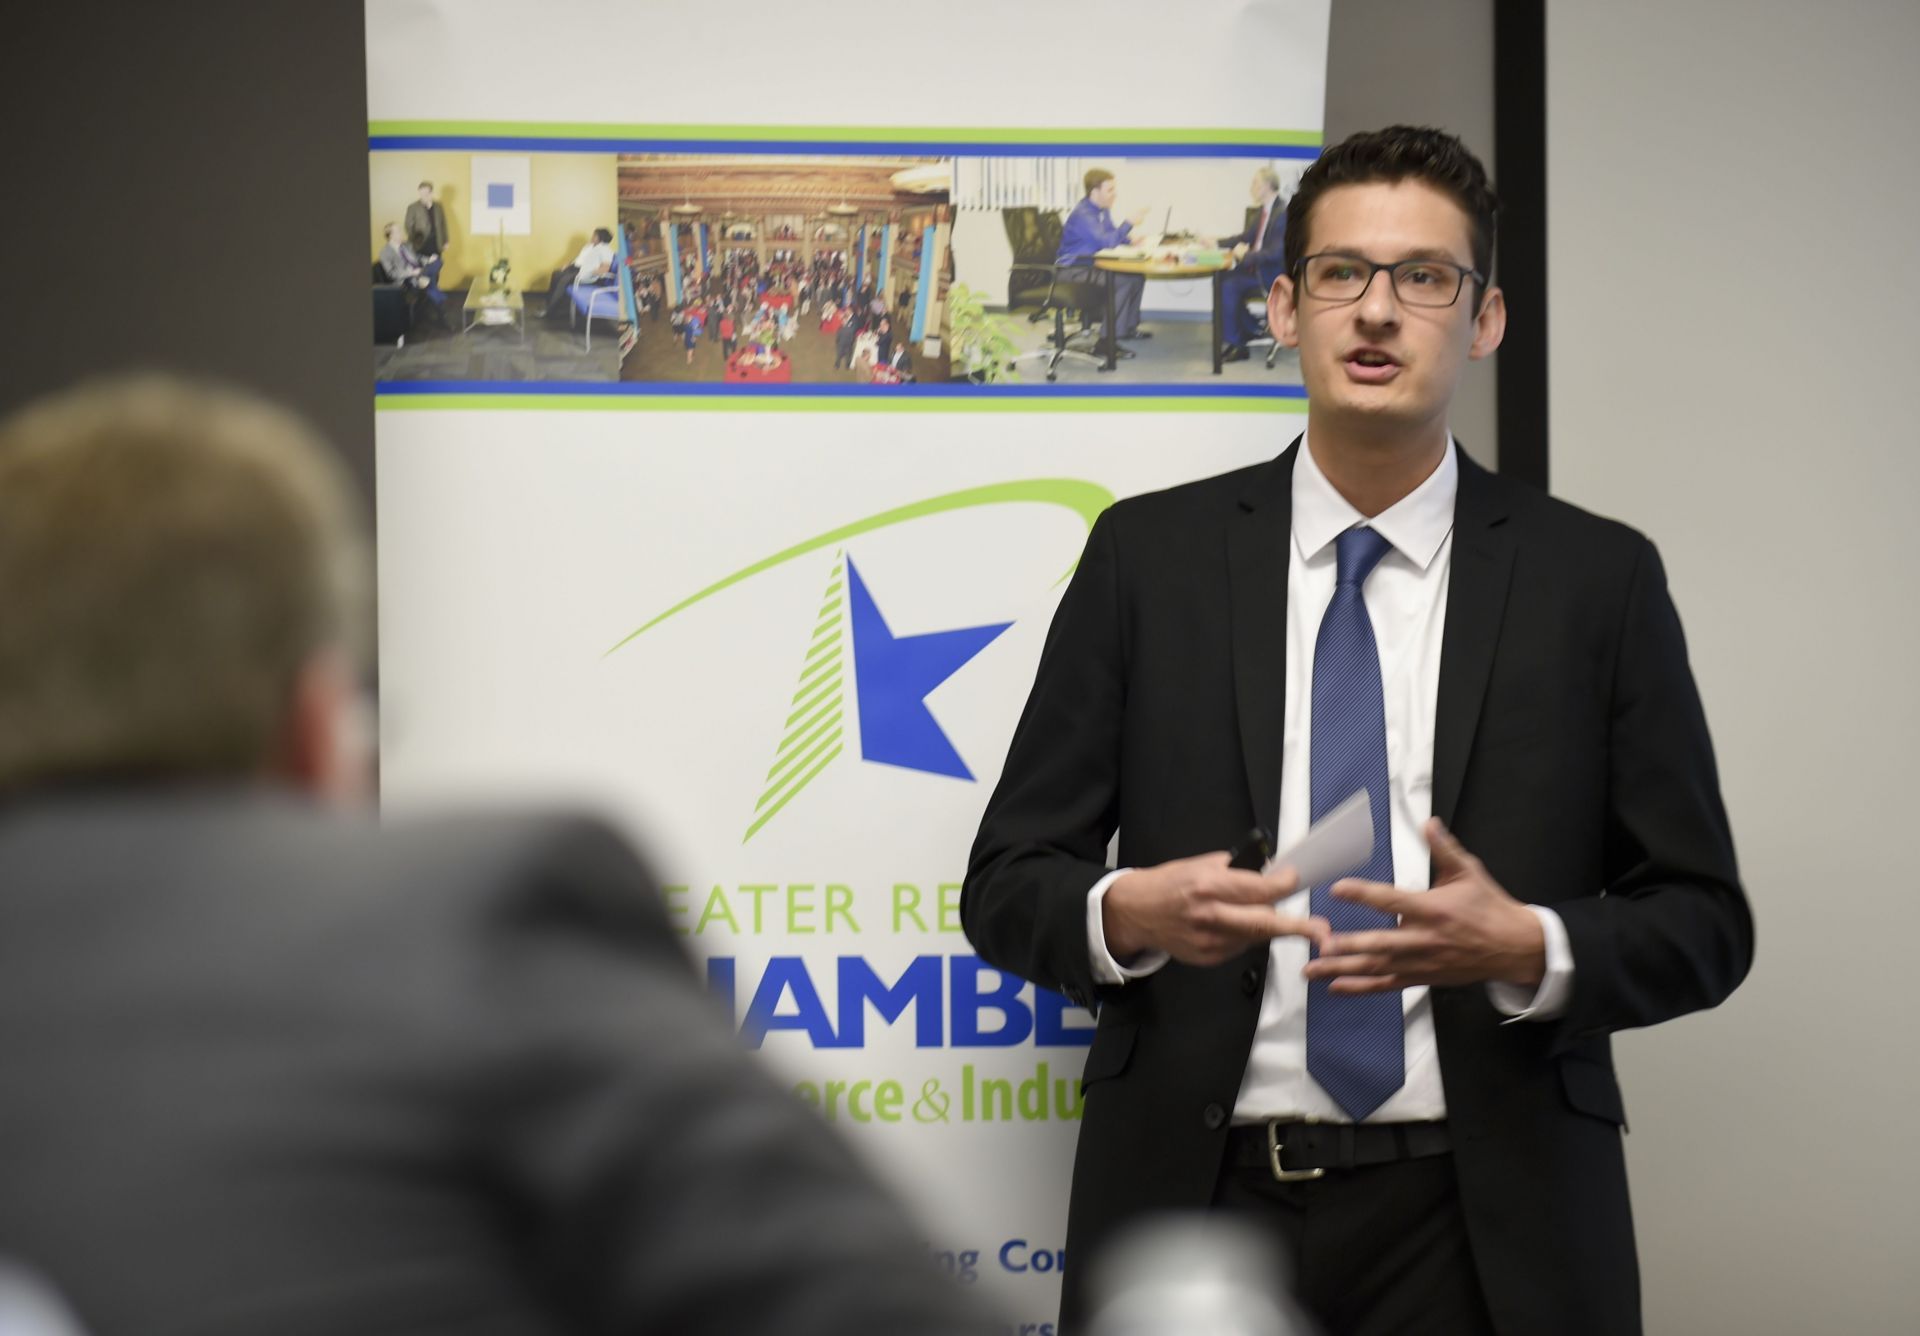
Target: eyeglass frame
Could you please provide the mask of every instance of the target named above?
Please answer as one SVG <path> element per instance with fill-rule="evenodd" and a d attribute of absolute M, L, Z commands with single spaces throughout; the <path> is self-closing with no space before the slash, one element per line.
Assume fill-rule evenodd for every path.
<path fill-rule="evenodd" d="M 1387 265 L 1348 252 L 1328 251 L 1300 257 L 1292 275 L 1307 295 L 1330 305 L 1348 305 L 1362 300 L 1370 289 L 1374 278 L 1383 271 L 1388 274 L 1390 288 L 1396 300 L 1419 309 L 1449 309 L 1457 304 L 1466 282 L 1470 278 L 1484 287 L 1488 280 L 1480 271 L 1448 260 L 1431 257 L 1410 257 Z M 1360 291 L 1350 298 L 1327 298 L 1314 293 L 1304 278 L 1309 262 L 1330 257 L 1351 261 L 1368 267 L 1368 275 Z M 1408 300 L 1398 287 L 1398 271 L 1405 267 L 1419 265 L 1440 266 L 1456 271 L 1460 277 L 1453 295 L 1446 303 L 1431 304 Z"/>

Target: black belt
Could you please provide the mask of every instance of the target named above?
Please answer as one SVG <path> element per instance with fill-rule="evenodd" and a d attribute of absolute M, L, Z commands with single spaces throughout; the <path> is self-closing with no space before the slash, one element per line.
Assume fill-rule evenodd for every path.
<path fill-rule="evenodd" d="M 1452 1145 L 1445 1121 L 1362 1124 L 1270 1120 L 1264 1123 L 1232 1127 L 1226 1149 L 1234 1167 L 1269 1169 L 1278 1181 L 1298 1181 L 1320 1177 L 1328 1169 L 1349 1169 L 1449 1153 Z"/>

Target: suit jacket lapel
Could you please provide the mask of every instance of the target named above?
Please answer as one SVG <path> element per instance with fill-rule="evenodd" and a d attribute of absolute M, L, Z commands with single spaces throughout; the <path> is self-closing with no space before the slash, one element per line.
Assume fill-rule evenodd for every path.
<path fill-rule="evenodd" d="M 1451 826 L 1481 713 L 1491 667 L 1501 632 L 1513 561 L 1513 540 L 1504 525 L 1508 512 L 1499 482 L 1461 451 L 1449 587 L 1436 706 L 1433 813 Z"/>
<path fill-rule="evenodd" d="M 1227 525 L 1227 546 L 1233 675 L 1241 746 L 1255 821 L 1270 829 L 1278 816 L 1286 666 L 1287 581 L 1291 547 L 1291 479 L 1299 438 L 1270 465 L 1253 473 Z"/>

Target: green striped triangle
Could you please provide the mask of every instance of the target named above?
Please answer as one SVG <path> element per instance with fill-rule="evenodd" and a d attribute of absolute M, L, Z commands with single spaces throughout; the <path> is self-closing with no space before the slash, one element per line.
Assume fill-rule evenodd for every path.
<path fill-rule="evenodd" d="M 813 632 L 802 660 L 799 677 L 782 738 L 766 777 L 766 786 L 755 807 L 755 815 L 742 840 L 746 844 L 842 752 L 844 727 L 844 684 L 842 667 L 845 614 L 845 568 L 843 552 L 837 550 Z"/>

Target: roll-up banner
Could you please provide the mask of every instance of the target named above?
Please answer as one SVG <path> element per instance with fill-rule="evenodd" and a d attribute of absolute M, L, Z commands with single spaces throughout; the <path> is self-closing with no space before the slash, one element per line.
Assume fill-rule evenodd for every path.
<path fill-rule="evenodd" d="M 375 321 L 383 797 L 389 811 L 502 797 L 584 800 L 628 823 L 666 883 L 667 906 L 716 999 L 751 1046 L 912 1201 L 937 1260 L 1036 1328 L 1054 1317 L 1089 1014 L 977 960 L 959 926 L 958 897 L 969 845 L 1021 708 L 1055 606 L 1095 517 L 1116 498 L 1270 458 L 1304 422 L 1297 359 L 1268 340 L 1258 313 L 1269 276 L 1233 265 L 1233 242 L 1259 226 L 1258 183 L 1277 180 L 1283 202 L 1320 147 L 1328 0 L 1231 0 L 1055 6 L 995 0 L 925 10 L 811 3 L 730 9 L 690 3 L 368 0 L 370 247 Z"/>

